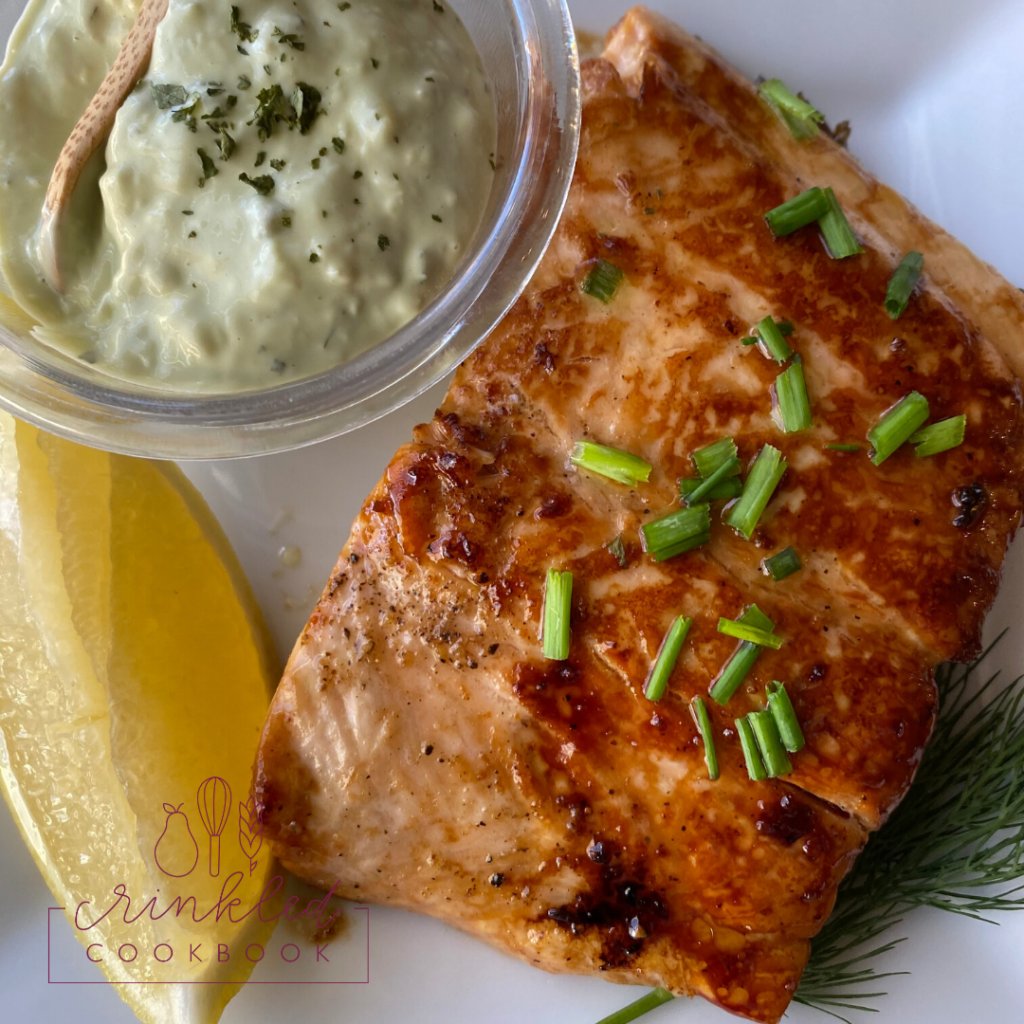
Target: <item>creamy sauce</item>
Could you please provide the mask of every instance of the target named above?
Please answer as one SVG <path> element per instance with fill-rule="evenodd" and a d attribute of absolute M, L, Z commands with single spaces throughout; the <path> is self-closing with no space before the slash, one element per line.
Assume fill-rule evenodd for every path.
<path fill-rule="evenodd" d="M 230 391 L 278 383 L 332 368 L 381 340 L 412 319 L 449 279 L 479 225 L 492 183 L 495 116 L 487 80 L 468 34 L 446 3 L 424 0 L 240 0 L 236 14 L 221 0 L 173 0 L 156 36 L 149 72 L 120 109 L 106 148 L 83 174 L 63 234 L 67 296 L 61 299 L 43 282 L 34 243 L 45 188 L 60 148 L 112 60 L 134 17 L 134 5 L 120 0 L 36 0 L 14 33 L 0 78 L 0 256 L 4 275 L 16 298 L 42 323 L 38 336 L 117 376 L 186 391 Z"/>

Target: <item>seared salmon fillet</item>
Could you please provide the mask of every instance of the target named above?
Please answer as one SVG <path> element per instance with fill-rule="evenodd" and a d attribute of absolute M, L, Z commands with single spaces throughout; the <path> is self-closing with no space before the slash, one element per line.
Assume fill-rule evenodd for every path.
<path fill-rule="evenodd" d="M 559 230 L 531 285 L 497 330 L 458 370 L 442 408 L 396 455 L 364 505 L 322 597 L 293 651 L 261 736 L 254 785 L 266 837 L 289 870 L 346 896 L 430 913 L 548 971 L 590 974 L 702 997 L 751 1020 L 778 1022 L 790 1001 L 843 875 L 910 786 L 936 715 L 935 666 L 974 654 L 1021 511 L 1024 306 L 1020 292 L 867 174 L 825 134 L 799 143 L 750 84 L 699 41 L 639 8 L 610 32 L 604 56 L 583 65 L 583 128 L 578 166 Z M 679 507 L 678 478 L 694 476 L 690 453 L 730 435 L 746 467 L 766 443 L 781 449 L 789 467 L 749 541 L 729 527 L 714 502 L 710 542 L 660 563 L 642 550 L 640 527 Z M 784 778 L 750 780 L 733 723 L 764 704 L 767 683 L 784 681 L 807 741 Z M 933 421 L 965 413 L 967 438 L 960 447 L 921 459 L 909 443 L 875 467 L 864 437 L 892 405 L 914 390 L 928 398 Z M 742 340 L 765 315 L 795 324 L 789 342 L 802 357 L 814 419 L 810 429 L 786 435 L 773 421 L 771 388 L 780 367 Z M 814 184 L 833 187 L 865 251 L 831 260 L 814 226 L 775 239 L 762 214 Z M 716 628 L 754 603 L 772 619 L 783 646 L 762 651 L 742 686 L 721 706 L 707 692 L 737 644 Z M 573 572 L 569 659 L 546 661 L 539 636 L 548 568 Z M 630 451 L 654 466 L 649 482 L 628 486 L 577 468 L 568 461 L 579 438 Z M 694 620 L 663 700 L 648 701 L 643 684 L 676 616 Z M 925 274 L 902 318 L 892 322 L 882 305 L 892 270 L 910 248 L 925 254 Z M 721 774 L 711 782 L 689 702 L 700 695 L 708 704 Z M 607 305 L 580 290 L 596 259 L 612 262 L 625 277 Z M 777 583 L 762 573 L 761 559 L 793 546 L 804 568 Z M 854 442 L 857 454 L 827 448 Z"/>

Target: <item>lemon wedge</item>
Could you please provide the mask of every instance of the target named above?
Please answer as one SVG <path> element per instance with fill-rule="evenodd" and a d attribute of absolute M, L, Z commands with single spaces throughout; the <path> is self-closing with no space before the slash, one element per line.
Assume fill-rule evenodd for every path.
<path fill-rule="evenodd" d="M 82 954 L 97 964 L 140 1018 L 150 1024 L 204 1024 L 214 1022 L 263 954 L 279 905 L 275 897 L 259 903 L 277 869 L 260 840 L 248 800 L 251 765 L 277 668 L 257 607 L 228 543 L 200 497 L 174 467 L 95 451 L 49 436 L 0 412 L 0 781 L 10 807 L 53 894 L 82 942 Z"/>

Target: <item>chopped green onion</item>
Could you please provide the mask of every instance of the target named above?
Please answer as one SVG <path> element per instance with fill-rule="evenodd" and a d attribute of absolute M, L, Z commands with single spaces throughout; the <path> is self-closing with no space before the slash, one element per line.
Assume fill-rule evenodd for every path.
<path fill-rule="evenodd" d="M 734 721 L 736 731 L 739 736 L 749 778 L 754 781 L 759 781 L 766 778 L 767 774 L 759 753 L 756 739 L 750 723 L 746 717 Z"/>
<path fill-rule="evenodd" d="M 701 479 L 706 479 L 719 469 L 721 465 L 737 457 L 738 451 L 733 438 L 726 437 L 692 453 L 691 459 Z M 738 475 L 740 467 L 737 467 L 732 475 Z"/>
<path fill-rule="evenodd" d="M 775 236 L 785 236 L 825 216 L 829 211 L 830 205 L 824 191 L 818 187 L 813 187 L 768 212 L 764 215 L 770 229 Z"/>
<path fill-rule="evenodd" d="M 713 781 L 719 778 L 719 769 L 711 721 L 705 704 L 701 697 L 695 695 L 690 704 L 690 709 L 702 738 L 705 752 L 705 760 L 708 771 L 709 779 Z"/>
<path fill-rule="evenodd" d="M 915 445 L 915 453 L 917 457 L 931 456 L 959 446 L 964 441 L 966 426 L 966 416 L 962 414 L 926 426 L 916 432 L 909 438 L 909 442 Z"/>
<path fill-rule="evenodd" d="M 662 988 L 655 988 L 647 994 L 624 1007 L 603 1018 L 597 1024 L 629 1024 L 652 1010 L 674 998 L 673 994 Z"/>
<path fill-rule="evenodd" d="M 657 701 L 662 698 L 684 642 L 692 623 L 692 619 L 678 616 L 663 639 L 656 658 L 645 684 L 645 696 L 652 701 Z"/>
<path fill-rule="evenodd" d="M 689 550 L 707 541 L 710 537 L 710 516 L 707 504 L 680 509 L 642 527 L 641 534 L 644 549 L 658 562 Z"/>
<path fill-rule="evenodd" d="M 839 259 L 855 255 L 864 251 L 857 240 L 840 206 L 832 188 L 824 189 L 829 208 L 827 213 L 818 220 L 824 242 L 832 258 Z"/>
<path fill-rule="evenodd" d="M 768 647 L 778 650 L 784 642 L 782 638 L 775 635 L 769 630 L 762 629 L 743 622 L 739 622 L 725 618 L 720 618 L 717 629 L 720 633 L 764 647 Z"/>
<path fill-rule="evenodd" d="M 580 287 L 583 292 L 607 304 L 613 297 L 624 276 L 623 271 L 611 263 L 603 259 L 598 259 L 588 272 Z"/>
<path fill-rule="evenodd" d="M 776 322 L 776 326 L 784 337 L 790 337 L 794 332 L 795 328 L 793 323 L 789 321 L 782 321 L 780 322 Z"/>
<path fill-rule="evenodd" d="M 875 465 L 880 465 L 926 423 L 930 412 L 928 401 L 919 393 L 915 391 L 906 396 L 888 410 L 877 424 L 866 435 L 873 446 L 869 456 Z"/>
<path fill-rule="evenodd" d="M 718 483 L 710 493 L 706 495 L 704 500 L 719 500 L 739 497 L 742 492 L 742 481 L 737 477 L 733 476 L 725 479 Z M 704 482 L 699 478 L 683 478 L 678 481 L 681 498 L 685 499 Z"/>
<path fill-rule="evenodd" d="M 824 115 L 807 102 L 791 92 L 780 79 L 771 79 L 762 83 L 759 91 L 762 96 L 781 116 L 794 138 L 802 141 L 816 136 L 819 131 L 818 124 L 824 121 Z"/>
<path fill-rule="evenodd" d="M 777 582 L 802 569 L 803 565 L 799 556 L 793 548 L 789 547 L 761 561 L 761 569 L 764 574 L 770 576 L 772 580 Z"/>
<path fill-rule="evenodd" d="M 617 561 L 620 567 L 626 568 L 628 561 L 621 533 L 613 539 L 606 547 Z"/>
<path fill-rule="evenodd" d="M 782 682 L 772 680 L 767 687 L 767 697 L 769 709 L 773 717 L 784 748 L 791 753 L 798 752 L 806 743 L 790 698 Z"/>
<path fill-rule="evenodd" d="M 620 450 L 584 440 L 576 441 L 570 460 L 572 464 L 628 485 L 647 481 L 652 470 L 652 466 L 639 457 Z"/>
<path fill-rule="evenodd" d="M 850 444 L 826 444 L 826 449 L 839 452 L 848 453 L 859 453 L 861 449 L 860 445 Z"/>
<path fill-rule="evenodd" d="M 891 319 L 897 320 L 906 309 L 912 292 L 922 271 L 924 258 L 920 252 L 910 251 L 903 258 L 889 280 L 884 306 Z"/>
<path fill-rule="evenodd" d="M 685 503 L 690 506 L 709 501 L 712 495 L 720 485 L 730 480 L 736 480 L 735 474 L 739 472 L 741 463 L 737 456 L 730 460 L 721 464 L 717 470 L 705 479 L 692 491 L 684 497 Z"/>
<path fill-rule="evenodd" d="M 758 522 L 787 468 L 787 463 L 778 449 L 766 444 L 759 453 L 745 482 L 741 496 L 728 512 L 725 521 L 749 540 Z"/>
<path fill-rule="evenodd" d="M 792 364 L 777 376 L 773 392 L 773 397 L 777 403 L 778 413 L 784 432 L 791 433 L 810 428 L 812 421 L 811 411 L 801 357 L 796 355 Z"/>
<path fill-rule="evenodd" d="M 792 772 L 792 765 L 784 747 L 773 714 L 769 709 L 750 713 L 747 717 L 754 734 L 762 761 L 769 777 L 778 777 Z"/>
<path fill-rule="evenodd" d="M 709 692 L 710 697 L 722 705 L 726 704 L 745 679 L 760 654 L 761 646 L 744 640 L 738 646 L 719 674 L 713 682 Z M 738 618 L 738 622 L 769 632 L 774 629 L 774 624 L 756 605 L 752 605 Z"/>
<path fill-rule="evenodd" d="M 764 351 L 778 363 L 784 363 L 792 354 L 792 350 L 786 341 L 785 336 L 771 316 L 767 316 L 756 326 L 756 331 Z"/>
<path fill-rule="evenodd" d="M 571 572 L 563 572 L 550 568 L 547 573 L 543 616 L 543 657 L 553 660 L 564 660 L 568 657 L 570 646 L 570 616 L 573 578 Z"/>

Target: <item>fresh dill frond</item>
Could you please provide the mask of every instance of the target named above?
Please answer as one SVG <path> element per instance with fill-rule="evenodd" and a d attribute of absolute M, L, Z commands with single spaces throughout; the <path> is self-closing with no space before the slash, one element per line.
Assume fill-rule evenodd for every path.
<path fill-rule="evenodd" d="M 883 936 L 917 907 L 929 906 L 987 922 L 993 913 L 1024 909 L 1024 688 L 1020 677 L 1006 684 L 996 672 L 975 690 L 971 677 L 1004 634 L 1000 635 L 975 663 L 967 666 L 942 665 L 936 673 L 942 711 L 913 786 L 888 823 L 872 837 L 840 888 L 834 913 L 813 943 L 811 958 L 794 999 L 845 1021 L 839 1010 L 874 1011 L 866 1002 L 884 993 L 874 991 L 877 982 L 898 972 L 877 973 L 874 963 L 904 939 L 883 940 Z"/>
<path fill-rule="evenodd" d="M 1005 683 L 997 671 L 975 689 L 975 672 L 1005 634 L 1005 629 L 974 663 L 965 666 L 944 664 L 935 672 L 942 710 L 912 787 L 887 824 L 872 836 L 839 890 L 834 912 L 812 944 L 812 955 L 793 1000 L 849 1024 L 853 1023 L 843 1012 L 878 1013 L 871 1002 L 885 995 L 878 983 L 907 971 L 877 971 L 878 960 L 907 939 L 885 937 L 912 911 L 925 905 L 991 923 L 990 914 L 1024 909 L 1024 675 Z M 625 1024 L 666 1001 L 669 993 L 656 989 L 664 998 L 638 1000 L 599 1024 Z"/>

